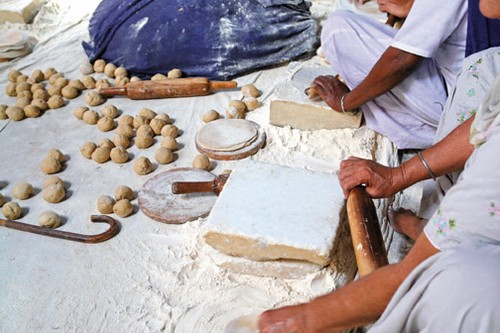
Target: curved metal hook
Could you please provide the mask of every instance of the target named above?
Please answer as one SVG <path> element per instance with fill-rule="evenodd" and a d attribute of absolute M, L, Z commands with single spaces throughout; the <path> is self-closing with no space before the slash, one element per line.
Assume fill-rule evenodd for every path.
<path fill-rule="evenodd" d="M 120 225 L 118 221 L 111 217 L 104 215 L 92 215 L 90 219 L 94 223 L 107 223 L 110 227 L 105 232 L 94 235 L 85 235 L 69 232 L 57 230 L 29 224 L 11 220 L 0 219 L 0 226 L 41 235 L 56 238 L 85 243 L 99 243 L 108 240 L 118 234 L 120 230 Z"/>

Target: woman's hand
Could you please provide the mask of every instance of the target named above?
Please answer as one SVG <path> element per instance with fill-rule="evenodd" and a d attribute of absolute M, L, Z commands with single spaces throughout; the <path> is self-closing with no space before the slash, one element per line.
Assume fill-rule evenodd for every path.
<path fill-rule="evenodd" d="M 373 161 L 354 157 L 349 157 L 349 158 L 341 162 L 338 176 L 343 192 L 346 197 L 351 189 L 359 185 L 364 184 L 366 187 L 366 191 L 374 198 L 385 198 L 391 196 L 402 189 L 403 175 L 400 168 L 393 168 L 384 166 Z"/>
<path fill-rule="evenodd" d="M 332 109 L 338 112 L 342 112 L 341 103 L 341 98 L 349 92 L 349 88 L 343 83 L 335 76 L 329 75 L 324 76 L 319 76 L 314 79 L 311 86 L 320 96 Z"/>
<path fill-rule="evenodd" d="M 308 333 L 305 309 L 305 305 L 296 305 L 294 306 L 289 306 L 273 310 L 266 311 L 261 314 L 259 320 L 259 333 Z"/>

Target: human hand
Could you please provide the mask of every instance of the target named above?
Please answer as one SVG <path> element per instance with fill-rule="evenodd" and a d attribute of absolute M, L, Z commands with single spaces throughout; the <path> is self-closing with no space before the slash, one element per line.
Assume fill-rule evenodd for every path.
<path fill-rule="evenodd" d="M 387 167 L 373 161 L 350 156 L 349 158 L 341 162 L 338 176 L 343 192 L 346 197 L 351 189 L 359 185 L 364 184 L 369 195 L 374 198 L 385 198 L 390 196 L 399 191 L 402 177 L 400 168 L 395 168 Z"/>
<path fill-rule="evenodd" d="M 329 75 L 324 76 L 319 76 L 314 79 L 310 87 L 315 90 L 320 95 L 321 99 L 327 103 L 332 109 L 340 113 L 342 109 L 340 103 L 342 96 L 346 95 L 349 91 L 349 88 L 343 83 L 335 76 Z"/>
<path fill-rule="evenodd" d="M 272 310 L 265 311 L 260 316 L 258 325 L 260 333 L 308 333 L 306 317 L 303 305 L 295 305 Z"/>
<path fill-rule="evenodd" d="M 406 18 L 413 4 L 413 0 L 377 0 L 378 5 L 381 12 L 385 12 L 393 15 L 399 18 Z"/>

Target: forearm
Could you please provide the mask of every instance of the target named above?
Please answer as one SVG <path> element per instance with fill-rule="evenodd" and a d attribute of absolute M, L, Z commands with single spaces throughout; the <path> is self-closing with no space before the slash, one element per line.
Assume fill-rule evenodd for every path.
<path fill-rule="evenodd" d="M 397 289 L 413 269 L 425 259 L 438 252 L 430 243 L 424 234 L 417 241 L 407 257 L 400 263 L 383 267 L 364 277 L 332 293 L 314 300 L 303 307 L 306 312 L 307 326 L 310 332 L 323 332 L 340 331 L 349 328 L 362 326 L 377 320 L 383 312 Z"/>
<path fill-rule="evenodd" d="M 421 153 L 429 168 L 435 177 L 441 176 L 449 173 L 463 169 L 465 163 L 473 151 L 473 146 L 469 143 L 470 131 L 470 127 L 474 118 L 473 116 L 452 131 L 451 133 L 442 140 Z M 419 181 L 432 177 L 418 156 L 415 156 L 401 165 L 401 173 L 404 180 L 404 186 L 407 187 Z"/>
<path fill-rule="evenodd" d="M 389 91 L 396 86 L 411 74 L 420 62 L 422 58 L 413 54 L 391 47 L 389 47 L 382 55 L 364 80 L 347 95 L 344 100 L 344 106 L 346 110 L 353 110 L 381 95 Z"/>

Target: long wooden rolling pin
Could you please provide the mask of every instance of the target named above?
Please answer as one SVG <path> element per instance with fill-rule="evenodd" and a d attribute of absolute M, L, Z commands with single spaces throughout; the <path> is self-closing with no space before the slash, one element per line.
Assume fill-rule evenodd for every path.
<path fill-rule="evenodd" d="M 347 201 L 347 212 L 351 234 L 359 275 L 363 276 L 368 274 L 380 267 L 388 264 L 387 254 L 374 204 L 371 198 L 363 187 L 359 186 L 350 191 Z"/>
<path fill-rule="evenodd" d="M 108 87 L 99 89 L 98 93 L 105 97 L 109 97 L 117 95 L 125 95 L 134 100 L 147 99 L 153 99 L 179 97 L 201 96 L 209 94 L 215 90 L 226 89 L 232 89 L 237 87 L 237 81 L 212 81 L 203 77 L 196 77 L 194 78 L 189 78 L 169 79 L 153 81 L 141 81 L 131 82 L 122 87 Z"/>

